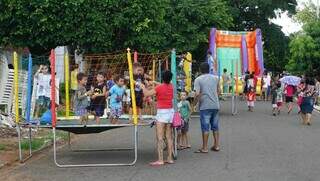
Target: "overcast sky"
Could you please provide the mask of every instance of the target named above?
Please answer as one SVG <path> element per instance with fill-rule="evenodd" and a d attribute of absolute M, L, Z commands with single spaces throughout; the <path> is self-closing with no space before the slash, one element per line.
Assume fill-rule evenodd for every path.
<path fill-rule="evenodd" d="M 288 17 L 287 12 L 283 12 L 280 17 L 277 18 L 272 20 L 272 22 L 281 26 L 282 26 L 282 31 L 287 35 L 298 31 L 301 30 L 302 25 L 295 22 L 290 18 Z M 304 2 L 308 2 L 309 0 L 297 0 L 298 4 L 298 8 L 303 8 L 303 4 Z M 312 1 L 316 4 L 317 0 L 310 0 Z"/>

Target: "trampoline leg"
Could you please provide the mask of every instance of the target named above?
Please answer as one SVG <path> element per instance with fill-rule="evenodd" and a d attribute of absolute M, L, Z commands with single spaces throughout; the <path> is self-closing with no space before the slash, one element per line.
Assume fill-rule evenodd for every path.
<path fill-rule="evenodd" d="M 57 154 L 56 135 L 56 128 L 54 128 L 52 129 L 53 133 L 53 150 L 54 162 L 56 165 L 57 166 L 61 168 L 74 167 L 103 167 L 122 166 L 132 166 L 137 162 L 138 154 L 138 127 L 136 124 L 133 128 L 134 134 L 134 159 L 132 162 L 128 163 L 115 163 L 107 164 L 109 163 L 95 164 L 62 164 L 58 163 L 57 158 Z"/>
<path fill-rule="evenodd" d="M 32 155 L 32 131 L 30 127 L 29 129 L 29 157 L 33 156 Z"/>
<path fill-rule="evenodd" d="M 72 133 L 68 132 L 68 146 L 70 150 L 71 148 L 71 134 Z"/>
<path fill-rule="evenodd" d="M 22 155 L 21 140 L 21 132 L 20 127 L 18 124 L 16 128 L 17 129 L 18 139 L 19 154 L 19 160 L 22 164 L 23 160 Z"/>
<path fill-rule="evenodd" d="M 174 135 L 174 149 L 173 153 L 174 159 L 177 159 L 178 154 L 177 145 L 177 130 L 178 129 L 174 128 L 174 133 L 173 131 Z"/>

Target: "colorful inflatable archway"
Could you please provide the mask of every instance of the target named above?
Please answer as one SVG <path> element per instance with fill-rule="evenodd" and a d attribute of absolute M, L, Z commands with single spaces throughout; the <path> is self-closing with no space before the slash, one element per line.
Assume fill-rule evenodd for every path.
<path fill-rule="evenodd" d="M 243 73 L 247 71 L 251 72 L 255 72 L 256 75 L 261 75 L 264 70 L 263 50 L 262 43 L 262 36 L 260 28 L 255 30 L 256 31 L 246 32 L 223 31 L 212 28 L 210 32 L 209 43 L 209 51 L 212 55 L 216 63 L 213 66 L 216 74 L 221 75 L 222 70 L 225 68 L 230 72 L 236 72 Z M 234 71 L 236 66 L 238 70 Z"/>

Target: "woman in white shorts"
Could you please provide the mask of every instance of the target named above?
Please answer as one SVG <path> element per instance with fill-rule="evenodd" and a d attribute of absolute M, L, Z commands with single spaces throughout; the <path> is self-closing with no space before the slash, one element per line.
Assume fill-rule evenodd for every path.
<path fill-rule="evenodd" d="M 142 85 L 141 85 L 144 95 L 145 96 L 149 96 L 156 95 L 157 103 L 156 127 L 157 146 L 158 160 L 150 163 L 151 166 L 160 166 L 166 164 L 164 163 L 170 164 L 174 163 L 172 155 L 173 151 L 173 146 L 172 129 L 171 125 L 173 118 L 174 113 L 173 104 L 173 85 L 171 84 L 172 74 L 170 71 L 165 71 L 162 76 L 163 83 L 158 85 L 154 89 L 148 90 Z M 165 135 L 167 142 L 167 146 L 168 156 L 166 161 L 164 161 L 163 156 L 164 144 L 165 146 L 164 139 Z"/>

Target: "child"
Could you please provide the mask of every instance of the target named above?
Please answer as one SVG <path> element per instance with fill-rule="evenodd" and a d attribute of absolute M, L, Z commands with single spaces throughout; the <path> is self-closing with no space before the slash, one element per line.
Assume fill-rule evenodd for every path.
<path fill-rule="evenodd" d="M 100 124 L 100 117 L 103 116 L 106 103 L 107 88 L 106 87 L 105 82 L 105 78 L 104 73 L 100 72 L 97 75 L 96 80 L 97 78 L 97 84 L 93 87 L 92 88 L 93 94 L 91 97 L 91 107 L 92 111 L 94 111 L 96 123 L 99 124 Z"/>
<path fill-rule="evenodd" d="M 280 82 L 277 83 L 276 96 L 277 94 L 276 98 L 277 106 L 277 112 L 279 116 L 281 108 L 282 107 L 283 99 L 283 93 L 282 86 Z"/>
<path fill-rule="evenodd" d="M 251 87 L 250 86 L 249 91 L 247 94 L 247 99 L 248 111 L 253 112 L 255 97 L 256 99 L 256 95 L 253 87 Z"/>
<path fill-rule="evenodd" d="M 285 101 L 287 105 L 288 111 L 288 113 L 289 115 L 292 110 L 293 108 L 293 98 L 295 91 L 295 87 L 292 85 L 285 85 Z"/>
<path fill-rule="evenodd" d="M 123 97 L 125 93 L 124 82 L 124 78 L 121 76 L 119 75 L 115 77 L 114 82 L 115 80 L 115 84 L 109 91 L 110 97 L 110 101 L 111 115 L 110 113 L 111 119 L 111 124 L 116 124 L 118 123 L 118 119 L 122 114 L 122 103 Z"/>
<path fill-rule="evenodd" d="M 143 108 L 143 100 L 144 94 L 143 96 L 143 91 L 140 86 L 142 84 L 146 85 L 145 84 L 147 83 L 147 79 L 150 77 L 148 75 L 144 74 L 144 70 L 142 66 L 138 63 L 134 63 L 133 68 L 133 75 L 135 83 L 135 95 L 136 101 L 137 113 L 139 116 L 139 120 L 142 121 L 142 112 L 141 112 Z M 130 118 L 131 120 L 133 119 L 131 118 Z M 131 102 L 132 104 L 132 101 Z"/>
<path fill-rule="evenodd" d="M 305 88 L 305 83 L 303 79 L 301 79 L 301 81 L 299 85 L 297 87 L 298 98 L 297 99 L 297 103 L 299 111 L 298 114 L 302 113 L 301 112 L 300 107 L 302 103 L 303 99 L 303 91 Z"/>
<path fill-rule="evenodd" d="M 87 77 L 83 72 L 82 74 L 81 72 L 77 74 L 78 87 L 75 93 L 74 98 L 74 108 L 76 116 L 80 116 L 80 120 L 81 124 L 86 124 L 86 123 L 88 120 L 88 116 L 87 107 L 90 106 L 90 98 L 89 96 L 93 93 L 90 91 L 87 92 L 85 85 L 87 84 Z"/>
<path fill-rule="evenodd" d="M 278 108 L 277 103 L 277 84 L 273 83 L 271 91 L 272 99 L 272 105 L 273 111 L 272 109 L 273 116 L 276 116 L 277 106 Z"/>
<path fill-rule="evenodd" d="M 154 106 L 152 96 L 148 96 L 144 98 L 144 101 L 146 106 L 145 110 L 145 114 L 150 115 L 154 114 L 153 113 L 153 110 Z M 154 89 L 153 88 L 153 84 L 152 83 L 148 83 L 147 85 L 147 89 L 150 90 Z"/>
<path fill-rule="evenodd" d="M 49 73 L 49 70 L 47 65 L 40 65 L 40 67 L 37 72 L 36 71 L 35 77 L 37 80 L 37 98 L 38 98 L 36 102 L 37 104 L 35 113 L 35 117 L 38 118 L 39 116 L 39 114 L 41 114 L 46 110 L 48 109 L 50 102 L 50 81 L 51 77 Z"/>
<path fill-rule="evenodd" d="M 79 72 L 79 68 L 78 64 L 75 64 L 75 65 L 72 71 L 71 72 L 70 79 L 71 87 L 70 85 L 71 90 L 71 94 L 73 98 L 74 97 L 76 92 L 78 89 L 78 83 L 77 76 Z M 70 104 L 73 105 L 73 103 Z"/>
<path fill-rule="evenodd" d="M 181 128 L 181 132 L 179 132 L 178 138 L 179 144 L 178 142 L 179 148 L 180 149 L 184 149 L 191 148 L 191 146 L 189 143 L 188 135 L 187 135 L 189 127 L 189 123 L 190 117 L 192 110 L 190 103 L 187 99 L 187 93 L 185 92 L 181 92 L 181 99 L 179 103 L 178 104 L 178 109 L 181 115 L 181 117 L 183 120 L 183 125 Z"/>

